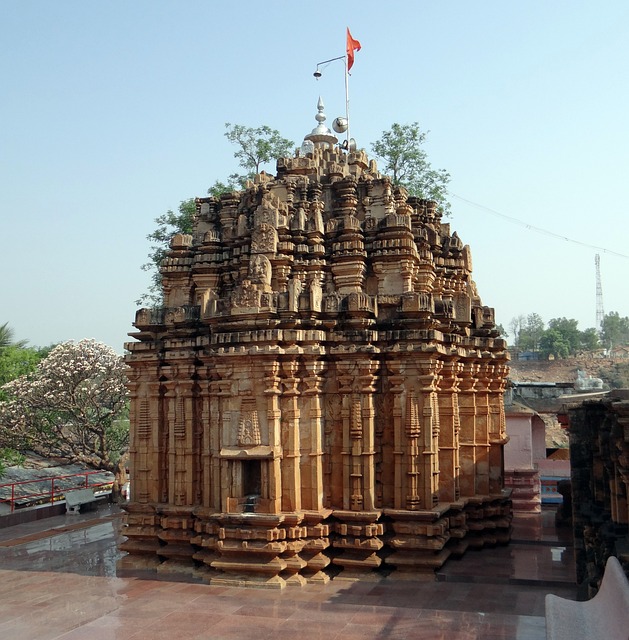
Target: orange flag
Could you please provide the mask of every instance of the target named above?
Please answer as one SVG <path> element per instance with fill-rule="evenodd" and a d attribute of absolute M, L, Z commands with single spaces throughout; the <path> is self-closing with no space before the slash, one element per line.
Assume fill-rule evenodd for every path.
<path fill-rule="evenodd" d="M 349 71 L 352 67 L 354 63 L 354 52 L 361 50 L 361 45 L 359 41 L 354 39 L 351 35 L 349 28 L 347 28 L 347 42 L 346 46 L 347 58 L 347 70 Z"/>

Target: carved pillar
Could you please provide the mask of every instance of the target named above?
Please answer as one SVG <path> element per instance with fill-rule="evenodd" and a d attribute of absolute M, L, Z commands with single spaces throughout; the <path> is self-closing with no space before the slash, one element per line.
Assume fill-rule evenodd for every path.
<path fill-rule="evenodd" d="M 489 384 L 488 406 L 489 410 L 489 441 L 490 445 L 489 458 L 489 492 L 492 496 L 501 494 L 504 484 L 504 463 L 503 448 L 508 440 L 504 408 L 504 392 L 507 379 L 508 368 L 505 363 L 498 363 L 494 368 L 492 377 Z"/>
<path fill-rule="evenodd" d="M 392 553 L 385 557 L 385 562 L 397 569 L 392 578 L 410 572 L 416 575 L 423 573 L 430 575 L 444 563 L 449 554 L 445 546 L 449 538 L 447 521 L 443 516 L 448 506 L 438 504 L 439 496 L 439 404 L 436 392 L 441 364 L 435 357 L 414 353 L 397 357 L 402 361 L 388 363 L 390 391 L 393 395 L 396 466 L 395 482 L 396 488 L 395 508 L 386 508 L 384 512 L 390 520 L 387 541 Z"/>
<path fill-rule="evenodd" d="M 224 436 L 231 428 L 231 418 L 232 408 L 230 404 L 233 400 L 236 384 L 233 378 L 234 371 L 232 363 L 223 365 L 215 361 L 215 369 L 211 385 L 212 393 L 210 404 L 210 424 L 209 443 L 211 450 L 218 458 L 211 472 L 214 478 L 218 477 L 216 488 L 212 492 L 213 500 L 217 500 L 218 510 L 223 511 L 229 511 L 229 502 L 231 483 L 228 461 L 220 457 Z"/>
<path fill-rule="evenodd" d="M 164 560 L 157 568 L 158 572 L 171 573 L 192 572 L 194 568 L 193 559 L 194 549 L 191 543 L 194 533 L 194 523 L 192 512 L 197 496 L 194 483 L 198 461 L 194 450 L 195 436 L 196 383 L 194 379 L 195 367 L 188 361 L 180 361 L 175 365 L 163 367 L 162 372 L 168 379 L 164 384 L 166 391 L 165 396 L 166 414 L 169 427 L 168 438 L 168 504 L 159 506 L 161 530 L 159 537 L 163 544 L 158 551 L 158 556 Z"/>
<path fill-rule="evenodd" d="M 374 407 L 373 396 L 377 363 L 367 360 L 361 361 L 340 361 L 338 379 L 342 396 L 343 444 L 344 463 L 343 468 L 343 509 L 356 511 L 373 509 L 375 504 L 374 435 Z"/>
<path fill-rule="evenodd" d="M 298 387 L 299 380 L 297 376 L 299 365 L 296 359 L 281 362 L 283 376 L 282 382 L 284 389 L 281 398 L 281 431 L 282 459 L 281 463 L 282 491 L 281 510 L 285 512 L 301 511 L 301 489 L 300 456 L 300 410 L 299 406 L 300 394 Z"/>
<path fill-rule="evenodd" d="M 279 403 L 279 397 L 281 393 L 279 388 L 280 380 L 279 374 L 280 366 L 277 361 L 266 361 L 262 364 L 264 377 L 264 395 L 266 399 L 269 445 L 273 452 L 279 452 L 282 446 L 281 431 L 281 415 Z M 279 457 L 274 453 L 272 458 L 268 462 L 268 479 L 267 483 L 268 489 L 269 513 L 281 513 L 282 483 L 281 466 Z"/>
<path fill-rule="evenodd" d="M 338 363 L 338 380 L 342 397 L 343 445 L 343 510 L 335 510 L 334 515 L 338 520 L 333 547 L 343 550 L 341 554 L 332 560 L 335 564 L 344 568 L 341 578 L 352 579 L 376 568 L 382 563 L 376 552 L 384 546 L 381 538 L 385 528 L 379 523 L 380 511 L 375 509 L 374 428 L 374 413 L 373 394 L 375 389 L 377 362 L 365 357 L 346 358 Z"/>
<path fill-rule="evenodd" d="M 166 391 L 167 416 L 169 427 L 168 455 L 169 459 L 169 482 L 168 503 L 176 506 L 193 505 L 195 501 L 195 491 L 194 484 L 196 460 L 194 455 L 195 407 L 196 383 L 192 377 L 195 371 L 195 366 L 181 363 L 176 367 L 165 367 L 164 372 L 169 379 L 164 384 Z"/>
<path fill-rule="evenodd" d="M 204 368 L 200 381 L 201 423 L 203 430 L 202 439 L 203 490 L 201 503 L 205 508 L 218 510 L 220 506 L 220 435 L 221 427 L 220 404 L 220 378 L 217 369 L 211 365 Z"/>
<path fill-rule="evenodd" d="M 420 412 L 419 401 L 415 389 L 411 388 L 406 390 L 406 407 L 404 421 L 404 432 L 406 467 L 406 485 L 405 508 L 412 511 L 418 510 L 422 506 L 426 506 L 421 485 L 426 484 L 426 480 L 423 456 L 423 448 L 420 438 L 422 434 L 422 422 L 420 418 Z"/>
<path fill-rule="evenodd" d="M 362 437 L 363 441 L 362 448 L 363 498 L 363 509 L 374 510 L 376 501 L 375 488 L 375 428 L 374 424 L 375 416 L 375 405 L 374 400 L 376 377 L 378 366 L 377 362 L 370 360 L 359 365 L 359 376 L 358 381 L 362 398 L 362 409 L 361 413 L 362 423 Z"/>
<path fill-rule="evenodd" d="M 476 487 L 475 483 L 476 473 L 475 465 L 476 461 L 475 455 L 476 451 L 476 390 L 478 365 L 472 361 L 466 359 L 463 363 L 460 381 L 460 391 L 458 395 L 459 403 L 460 429 L 459 441 L 460 451 L 459 455 L 460 465 L 460 475 L 459 484 L 461 497 L 470 497 L 476 495 Z"/>
<path fill-rule="evenodd" d="M 476 396 L 475 434 L 474 441 L 475 452 L 474 456 L 475 462 L 475 493 L 484 496 L 488 496 L 490 492 L 489 487 L 489 427 L 490 420 L 489 397 L 489 386 L 491 382 L 494 367 L 485 362 L 480 366 L 477 377 Z"/>
<path fill-rule="evenodd" d="M 422 485 L 421 500 L 423 508 L 430 509 L 437 506 L 439 499 L 439 437 L 440 429 L 438 399 L 436 391 L 442 364 L 437 358 L 421 359 L 418 365 L 419 374 L 417 379 L 421 401 L 421 424 L 420 431 L 421 453 L 421 473 Z"/>
<path fill-rule="evenodd" d="M 303 380 L 305 387 L 302 397 L 303 416 L 301 420 L 302 428 L 300 438 L 302 442 L 302 447 L 308 450 L 307 459 L 303 461 L 301 478 L 302 486 L 302 505 L 304 509 L 319 511 L 323 509 L 324 488 L 323 469 L 323 429 L 321 388 L 322 376 L 325 365 L 319 359 L 305 362 L 306 373 Z M 305 447 L 305 443 L 309 444 Z"/>
<path fill-rule="evenodd" d="M 439 447 L 440 485 L 439 484 L 440 502 L 453 502 L 458 501 L 460 496 L 459 477 L 460 473 L 459 452 L 459 438 L 460 426 L 458 389 L 458 377 L 463 367 L 457 360 L 449 359 L 444 364 L 442 369 L 438 395 L 440 426 Z"/>
<path fill-rule="evenodd" d="M 390 386 L 389 391 L 392 397 L 393 448 L 394 480 L 394 499 L 393 508 L 398 510 L 406 507 L 405 479 L 407 466 L 404 451 L 403 402 L 403 389 L 404 378 L 399 360 L 387 361 L 389 373 L 388 381 Z"/>
<path fill-rule="evenodd" d="M 135 365 L 128 373 L 129 382 L 128 387 L 130 394 L 130 465 L 134 470 L 134 481 L 132 489 L 132 501 L 146 503 L 150 501 L 157 501 L 157 495 L 151 496 L 152 485 L 151 470 L 154 454 L 153 424 L 151 418 L 151 414 L 157 407 L 158 402 L 151 392 L 155 392 L 156 385 L 145 380 L 155 378 L 149 372 L 149 367 L 142 367 L 142 371 Z"/>
<path fill-rule="evenodd" d="M 154 506 L 158 499 L 157 443 L 159 439 L 159 398 L 158 367 L 155 361 L 151 360 L 131 359 L 129 372 L 130 410 L 130 466 L 133 476 L 131 501 L 122 505 L 125 512 L 123 529 L 126 539 L 119 547 L 128 553 L 120 562 L 121 569 L 130 570 L 155 569 L 159 563 L 157 552 L 159 548 L 160 521 Z"/>

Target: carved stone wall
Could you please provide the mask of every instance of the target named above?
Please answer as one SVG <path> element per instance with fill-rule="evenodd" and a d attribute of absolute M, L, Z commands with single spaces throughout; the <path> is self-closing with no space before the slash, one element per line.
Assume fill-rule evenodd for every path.
<path fill-rule="evenodd" d="M 628 505 L 629 485 L 629 390 L 623 389 L 610 392 L 609 396 L 602 400 L 590 400 L 568 410 L 569 427 L 572 497 L 572 518 L 574 533 L 577 579 L 584 598 L 593 597 L 602 578 L 607 558 L 611 555 L 617 556 L 629 577 L 629 509 Z"/>
<path fill-rule="evenodd" d="M 278 160 L 277 176 L 260 175 L 245 191 L 198 199 L 193 235 L 176 235 L 162 266 L 164 308 L 138 310 L 127 359 L 130 370 L 132 498 L 126 508 L 126 565 L 162 571 L 186 571 L 209 582 L 276 586 L 364 575 L 380 568 L 405 572 L 434 572 L 450 554 L 509 540 L 511 511 L 508 493 L 503 490 L 502 448 L 506 440 L 503 399 L 508 356 L 494 325 L 493 310 L 482 305 L 472 278 L 470 251 L 442 220 L 434 202 L 415 199 L 381 175 L 363 151 L 346 154 L 330 142 L 317 142 L 313 153 Z"/>

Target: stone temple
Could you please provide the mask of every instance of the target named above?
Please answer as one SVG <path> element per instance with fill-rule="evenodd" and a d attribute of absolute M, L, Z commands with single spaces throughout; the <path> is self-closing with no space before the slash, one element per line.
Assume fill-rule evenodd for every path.
<path fill-rule="evenodd" d="M 431 574 L 453 554 L 510 540 L 511 503 L 503 485 L 503 446 L 506 441 L 503 395 L 508 370 L 506 346 L 496 330 L 493 310 L 483 305 L 473 282 L 470 250 L 443 221 L 435 203 L 415 198 L 383 176 L 364 151 L 346 152 L 328 128 L 320 102 L 317 125 L 295 157 L 278 159 L 276 177 L 261 173 L 244 191 L 198 199 L 193 235 L 176 235 L 162 264 L 164 307 L 137 311 L 128 358 L 131 398 L 131 499 L 126 505 L 125 567 L 180 573 L 212 583 L 280 587 L 388 572 L 393 576 Z"/>

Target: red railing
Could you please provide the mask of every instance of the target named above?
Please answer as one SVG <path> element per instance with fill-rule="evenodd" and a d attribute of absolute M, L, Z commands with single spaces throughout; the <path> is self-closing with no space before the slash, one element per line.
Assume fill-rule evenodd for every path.
<path fill-rule="evenodd" d="M 0 483 L 0 503 L 10 504 L 12 514 L 15 511 L 15 502 L 31 502 L 34 504 L 53 503 L 64 499 L 66 492 L 71 490 L 88 488 L 97 489 L 101 486 L 104 494 L 110 491 L 113 481 L 90 482 L 89 476 L 98 475 L 102 476 L 104 471 L 88 471 L 80 473 L 46 478 L 40 478 L 3 484 Z M 16 496 L 16 487 L 21 487 L 30 484 L 41 484 L 44 483 L 49 483 L 49 488 L 43 491 L 41 489 L 32 493 L 23 493 L 19 491 Z M 75 484 L 65 483 L 69 486 L 60 487 L 56 482 L 60 480 L 69 480 L 74 478 L 81 478 L 80 483 Z M 11 497 L 1 497 L 5 493 L 3 489 L 11 487 Z"/>

